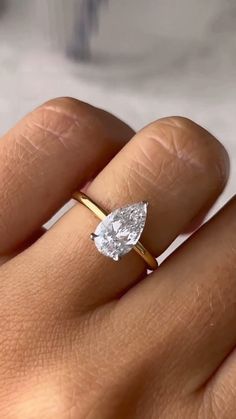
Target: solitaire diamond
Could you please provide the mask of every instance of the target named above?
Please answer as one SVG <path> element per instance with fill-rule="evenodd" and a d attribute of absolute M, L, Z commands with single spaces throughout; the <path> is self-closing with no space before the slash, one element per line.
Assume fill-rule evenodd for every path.
<path fill-rule="evenodd" d="M 140 202 L 138 203 L 117 209 L 108 215 L 98 226 L 95 231 L 91 236 L 99 252 L 117 261 L 124 255 L 128 253 L 137 243 L 143 231 L 145 225 L 147 214 L 147 202 Z"/>

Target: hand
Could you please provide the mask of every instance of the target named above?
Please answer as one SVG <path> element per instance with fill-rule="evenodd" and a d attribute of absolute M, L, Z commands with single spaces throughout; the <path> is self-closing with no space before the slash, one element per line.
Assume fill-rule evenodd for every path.
<path fill-rule="evenodd" d="M 235 198 L 218 214 L 161 265 L 159 269 L 147 277 L 145 262 L 133 251 L 117 263 L 99 253 L 89 237 L 100 221 L 81 204 L 77 204 L 46 233 L 41 226 L 72 196 L 75 190 L 87 186 L 88 195 L 108 210 L 142 200 L 149 201 L 149 213 L 142 241 L 155 256 L 160 255 L 180 233 L 186 231 L 191 223 L 206 213 L 223 189 L 228 177 L 228 157 L 222 145 L 206 131 L 187 119 L 176 117 L 162 119 L 146 127 L 125 145 L 134 132 L 115 117 L 76 100 L 63 98 L 48 102 L 29 115 L 0 141 L 0 192 L 1 196 L 0 239 L 1 266 L 0 273 L 0 417 L 12 419 L 216 419 L 234 419 L 236 414 L 236 355 L 234 350 L 236 342 L 236 203 Z"/>

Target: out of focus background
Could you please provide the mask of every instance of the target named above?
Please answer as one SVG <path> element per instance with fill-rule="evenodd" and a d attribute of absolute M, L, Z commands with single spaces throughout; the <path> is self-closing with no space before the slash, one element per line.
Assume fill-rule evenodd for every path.
<path fill-rule="evenodd" d="M 57 96 L 73 96 L 108 110 L 120 117 L 137 129 L 157 118 L 168 115 L 184 115 L 191 118 L 208 129 L 223 141 L 231 156 L 232 166 L 230 183 L 218 204 L 222 205 L 235 191 L 236 165 L 236 0 L 181 0 L 177 2 L 170 0 L 0 0 L 0 135 L 27 112 L 45 100 Z"/>

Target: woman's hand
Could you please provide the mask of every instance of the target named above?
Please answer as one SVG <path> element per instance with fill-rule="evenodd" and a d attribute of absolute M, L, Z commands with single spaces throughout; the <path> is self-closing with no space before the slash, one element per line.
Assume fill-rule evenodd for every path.
<path fill-rule="evenodd" d="M 91 182 L 87 188 L 88 195 L 108 210 L 146 199 L 149 203 L 149 213 L 142 241 L 155 256 L 160 255 L 180 233 L 186 231 L 193 222 L 206 213 L 223 189 L 228 177 L 228 157 L 220 143 L 206 131 L 187 119 L 176 117 L 162 119 L 143 129 L 126 145 L 133 134 L 131 129 L 111 115 L 75 100 L 63 98 L 48 102 L 29 115 L 0 141 L 0 251 L 1 255 L 0 282 L 0 418 L 16 419 L 232 419 L 236 417 L 236 326 L 236 203 L 235 199 L 162 264 L 156 272 L 146 278 L 146 265 L 134 251 L 117 263 L 99 254 L 89 236 L 100 221 L 79 203 L 45 233 L 42 226 L 71 196 L 73 192 Z"/>

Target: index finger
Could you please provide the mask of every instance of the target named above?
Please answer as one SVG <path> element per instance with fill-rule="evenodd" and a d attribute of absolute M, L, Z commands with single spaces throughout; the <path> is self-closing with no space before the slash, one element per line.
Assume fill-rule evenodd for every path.
<path fill-rule="evenodd" d="M 3 137 L 0 142 L 0 190 L 1 202 L 0 225 L 0 254 L 8 253 L 20 245 L 30 237 L 69 199 L 76 188 L 80 188 L 98 173 L 131 137 L 134 133 L 127 125 L 112 115 L 102 110 L 72 98 L 58 98 L 44 104 L 28 115 Z"/>

